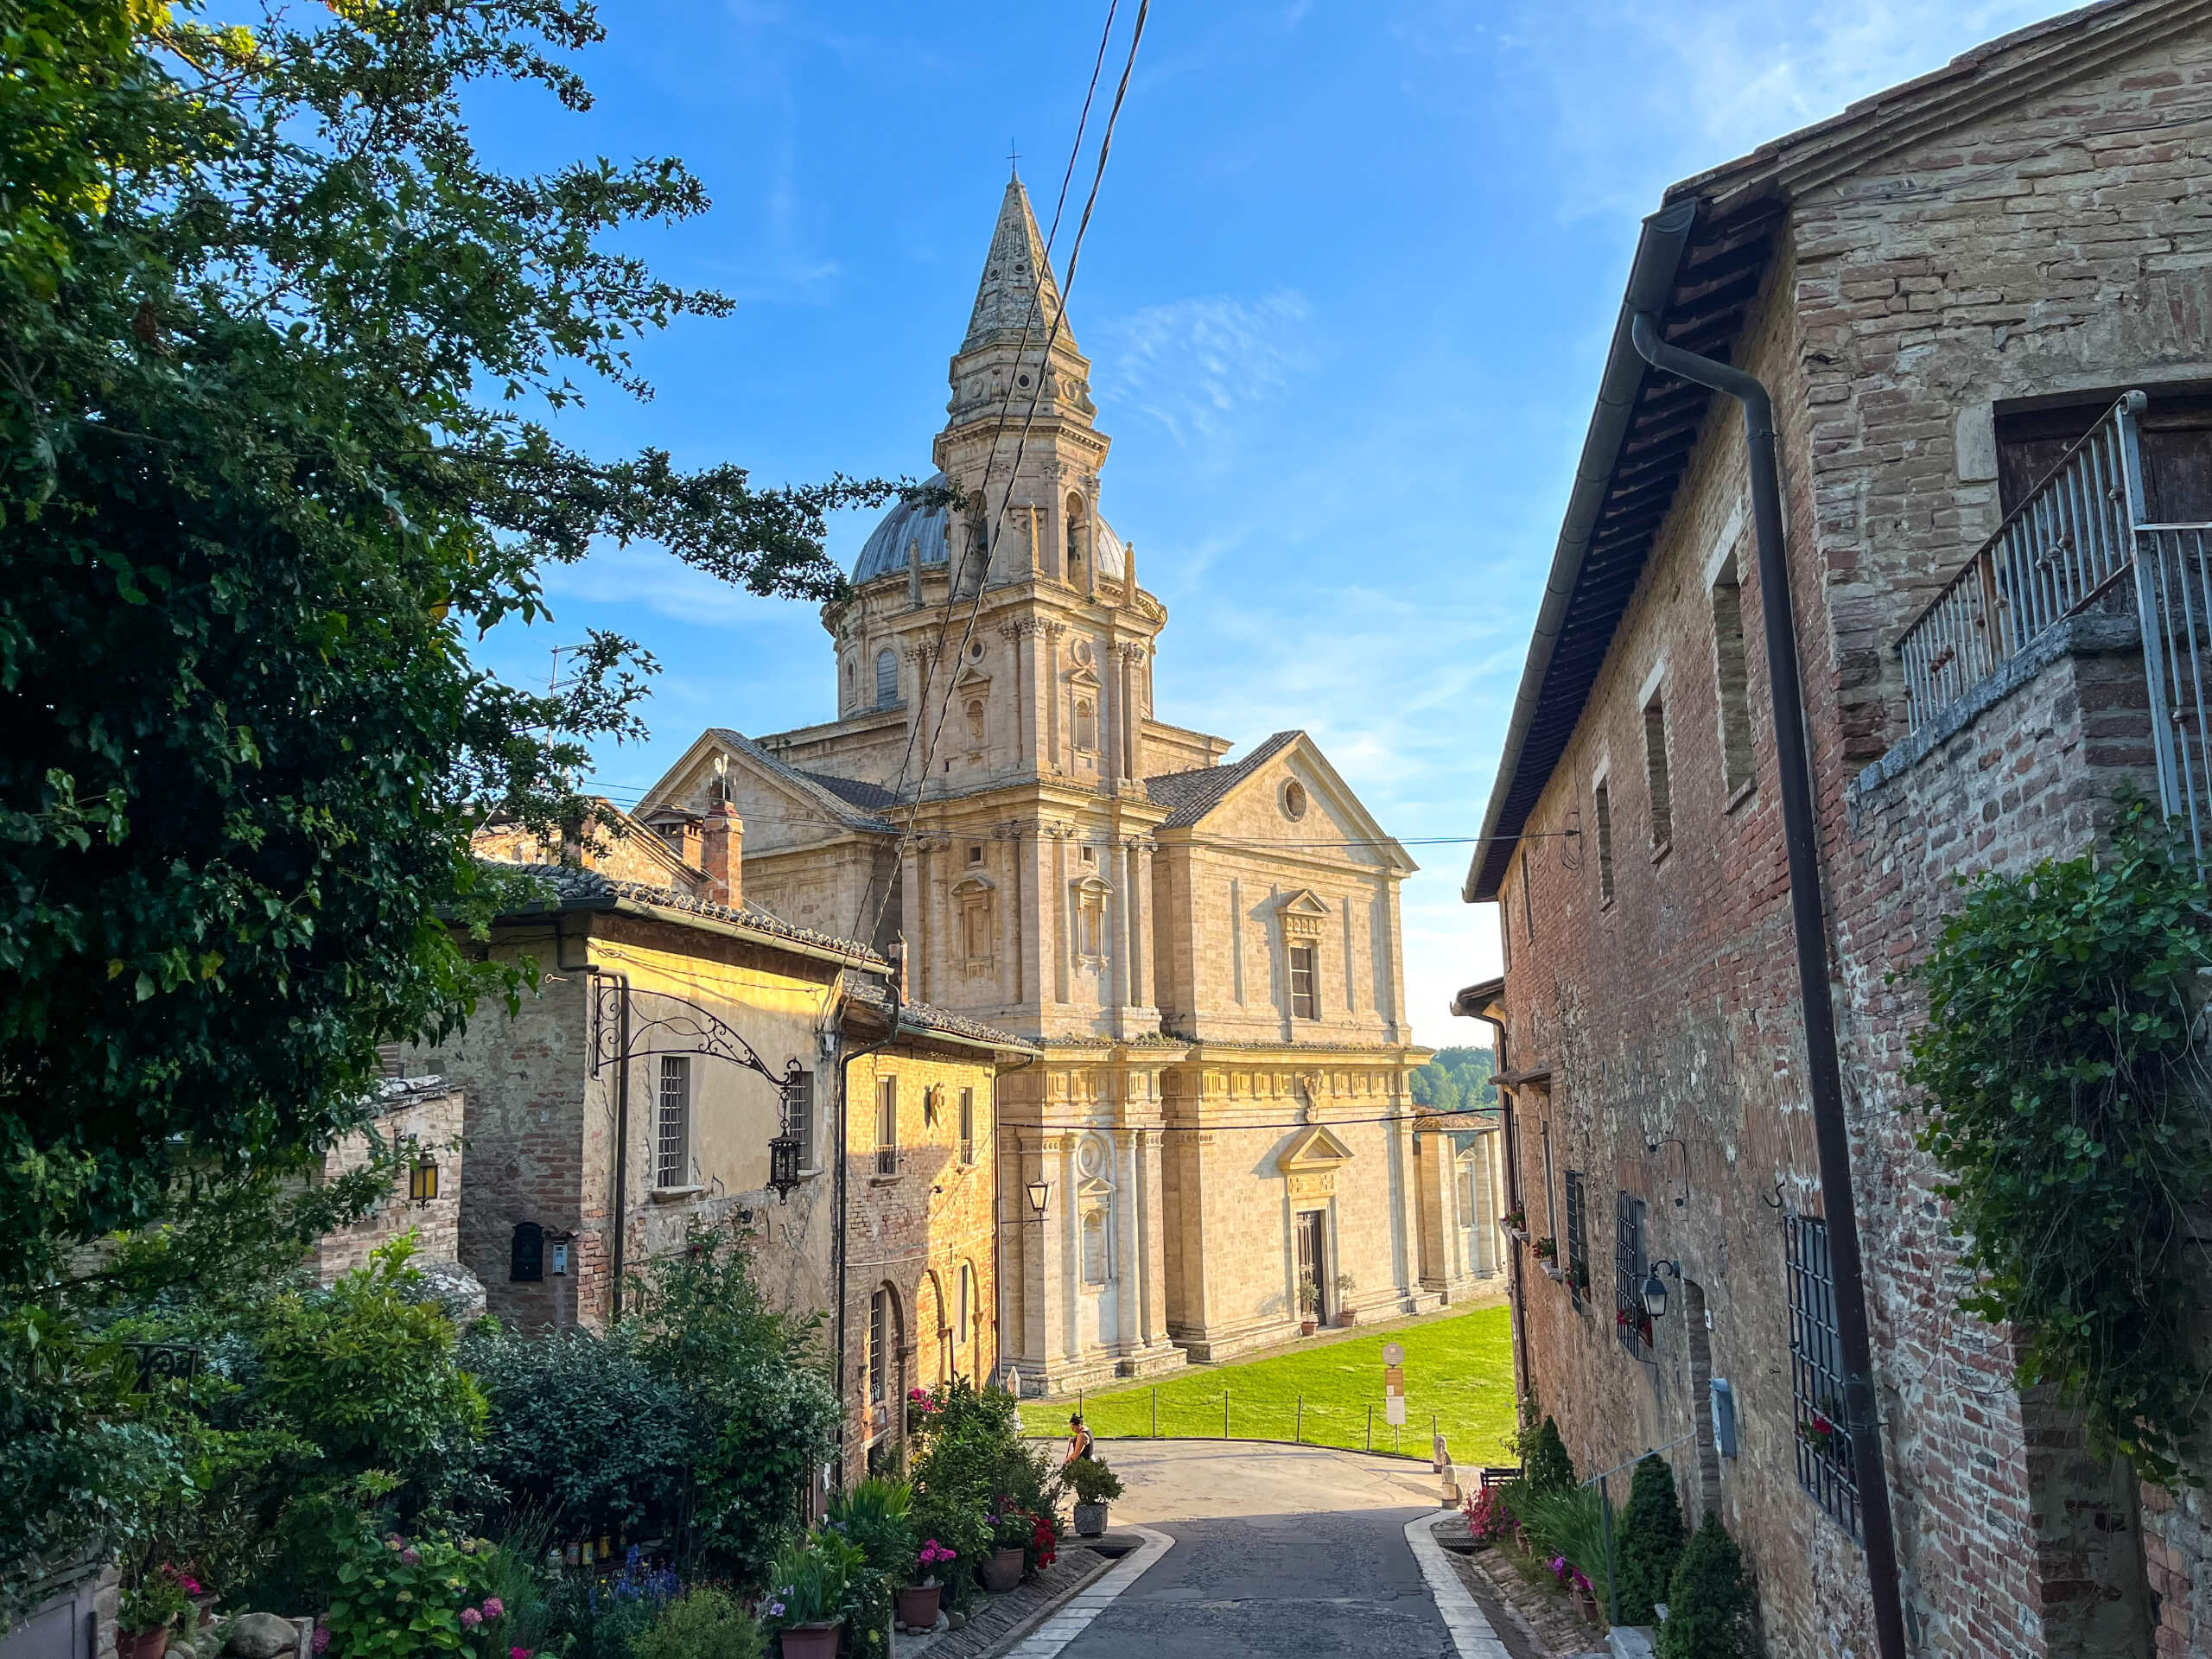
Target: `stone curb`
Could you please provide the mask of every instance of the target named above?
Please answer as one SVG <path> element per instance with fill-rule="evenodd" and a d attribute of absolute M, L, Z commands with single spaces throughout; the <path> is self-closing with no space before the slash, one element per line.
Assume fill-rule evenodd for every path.
<path fill-rule="evenodd" d="M 1457 1518 L 1457 1511 L 1448 1510 L 1417 1517 L 1405 1525 L 1404 1536 L 1418 1563 L 1460 1659 L 1510 1659 L 1510 1656 L 1483 1611 L 1446 1557 L 1433 1532 L 1440 1521 Z"/>

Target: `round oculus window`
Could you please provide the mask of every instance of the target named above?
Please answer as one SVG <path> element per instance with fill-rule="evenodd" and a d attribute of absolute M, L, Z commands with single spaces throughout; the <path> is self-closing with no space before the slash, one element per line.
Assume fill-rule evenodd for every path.
<path fill-rule="evenodd" d="M 1307 795 L 1302 785 L 1294 779 L 1283 785 L 1281 795 L 1281 806 L 1286 817 L 1294 821 L 1302 820 L 1307 810 Z"/>
<path fill-rule="evenodd" d="M 971 642 L 967 653 L 970 660 L 979 662 L 982 659 L 985 650 L 983 643 L 981 640 Z"/>

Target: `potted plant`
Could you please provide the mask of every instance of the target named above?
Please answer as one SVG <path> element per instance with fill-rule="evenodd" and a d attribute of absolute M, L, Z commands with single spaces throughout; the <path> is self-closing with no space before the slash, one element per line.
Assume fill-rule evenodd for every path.
<path fill-rule="evenodd" d="M 162 1659 L 171 1630 L 190 1610 L 192 1596 L 200 1591 L 198 1584 L 164 1562 L 122 1591 L 118 1612 L 118 1652 L 123 1659 Z"/>
<path fill-rule="evenodd" d="M 1335 1321 L 1339 1327 L 1350 1327 L 1357 1323 L 1357 1310 L 1349 1305 L 1350 1294 L 1357 1286 L 1353 1275 L 1348 1273 L 1338 1273 L 1335 1283 L 1338 1301 L 1338 1309 Z"/>
<path fill-rule="evenodd" d="M 992 1552 L 980 1563 L 979 1571 L 985 1589 L 994 1593 L 1002 1593 L 1018 1586 L 1027 1564 L 1027 1550 L 1034 1528 L 1028 1516 L 1023 1513 L 995 1512 L 985 1517 L 991 1529 Z"/>
<path fill-rule="evenodd" d="M 775 1560 L 769 1576 L 772 1587 L 762 1605 L 762 1624 L 777 1634 L 782 1659 L 836 1659 L 855 1574 L 864 1567 L 864 1552 L 838 1535 L 818 1530 L 785 1547 Z"/>
<path fill-rule="evenodd" d="M 949 1567 L 957 1558 L 957 1552 L 931 1537 L 925 1541 L 916 1557 L 916 1570 L 920 1582 L 899 1587 L 897 1597 L 898 1622 L 912 1630 L 933 1630 L 938 1618 L 942 1590 L 937 1570 Z"/>
<path fill-rule="evenodd" d="M 1095 1456 L 1090 1459 L 1079 1459 L 1068 1465 L 1063 1478 L 1074 1497 L 1073 1521 L 1078 1536 L 1098 1537 L 1105 1533 L 1109 1500 L 1121 1496 L 1124 1489 L 1117 1475 Z"/>
<path fill-rule="evenodd" d="M 1317 1327 L 1316 1312 L 1319 1300 L 1319 1286 L 1310 1274 L 1300 1274 L 1297 1287 L 1297 1300 L 1300 1319 L 1300 1336 L 1313 1336 Z"/>
<path fill-rule="evenodd" d="M 1534 1241 L 1533 1249 L 1540 1264 L 1546 1273 L 1555 1279 L 1560 1277 L 1557 1262 L 1557 1243 L 1553 1236 L 1543 1236 Z"/>

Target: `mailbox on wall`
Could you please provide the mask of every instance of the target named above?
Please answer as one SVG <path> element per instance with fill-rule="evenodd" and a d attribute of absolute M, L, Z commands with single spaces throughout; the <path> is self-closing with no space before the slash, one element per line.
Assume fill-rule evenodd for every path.
<path fill-rule="evenodd" d="M 1711 1411 L 1716 1449 L 1722 1457 L 1732 1459 L 1738 1455 L 1736 1414 L 1731 1383 L 1726 1379 L 1716 1377 L 1709 1381 Z"/>

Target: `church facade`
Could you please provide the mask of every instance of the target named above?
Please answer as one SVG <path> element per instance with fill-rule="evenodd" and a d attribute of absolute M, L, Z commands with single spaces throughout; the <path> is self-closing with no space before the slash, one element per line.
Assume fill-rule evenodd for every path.
<path fill-rule="evenodd" d="M 836 719 L 763 737 L 711 728 L 640 804 L 638 817 L 670 836 L 722 804 L 745 821 L 747 902 L 791 924 L 900 950 L 907 996 L 1020 1033 L 1044 1056 L 996 1082 L 1001 1351 L 1028 1390 L 1058 1390 L 1228 1356 L 1319 1325 L 1430 1308 L 1473 1292 L 1480 1268 L 1464 1163 L 1449 1132 L 1423 1131 L 1408 1081 L 1428 1054 L 1412 1042 L 1401 969 L 1399 885 L 1415 867 L 1301 731 L 1277 732 L 1228 762 L 1231 742 L 1158 719 L 1151 673 L 1167 613 L 1138 582 L 1136 552 L 1107 522 L 1101 482 L 1109 448 L 1027 195 L 1017 180 L 1007 188 L 967 333 L 951 362 L 949 419 L 935 442 L 937 495 L 891 508 L 858 556 L 849 598 L 823 611 L 835 652 Z"/>

